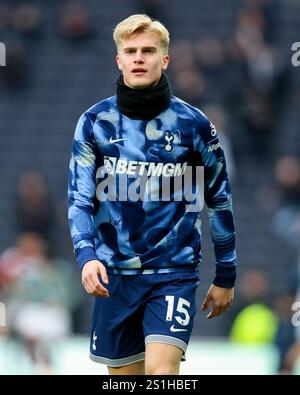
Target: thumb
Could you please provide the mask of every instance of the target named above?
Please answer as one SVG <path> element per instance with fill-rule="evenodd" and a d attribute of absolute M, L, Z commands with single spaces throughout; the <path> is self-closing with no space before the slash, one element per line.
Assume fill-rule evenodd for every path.
<path fill-rule="evenodd" d="M 208 308 L 211 300 L 211 296 L 209 295 L 207 295 L 202 305 L 201 310 L 204 311 Z"/>
<path fill-rule="evenodd" d="M 99 272 L 101 276 L 102 281 L 106 284 L 108 284 L 108 278 L 107 274 L 106 269 L 102 264 L 99 264 Z"/>

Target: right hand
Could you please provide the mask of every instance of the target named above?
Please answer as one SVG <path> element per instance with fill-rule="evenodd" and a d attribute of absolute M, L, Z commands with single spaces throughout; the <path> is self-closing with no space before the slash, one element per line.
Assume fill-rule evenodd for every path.
<path fill-rule="evenodd" d="M 92 296 L 109 297 L 109 293 L 107 289 L 100 283 L 98 276 L 100 275 L 102 280 L 105 284 L 108 284 L 108 278 L 105 266 L 101 262 L 97 260 L 92 260 L 85 263 L 82 270 L 82 283 L 87 293 Z"/>

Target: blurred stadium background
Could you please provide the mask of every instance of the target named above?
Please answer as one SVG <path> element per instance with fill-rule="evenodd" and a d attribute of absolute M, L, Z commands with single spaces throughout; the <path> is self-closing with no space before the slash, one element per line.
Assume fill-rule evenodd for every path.
<path fill-rule="evenodd" d="M 227 315 L 208 321 L 202 312 L 196 316 L 192 339 L 181 374 L 255 374 L 300 373 L 300 321 L 292 307 L 294 302 L 300 302 L 300 248 L 300 67 L 292 67 L 292 43 L 300 41 L 300 1 L 296 0 L 153 0 L 22 1 L 0 0 L 0 41 L 6 45 L 6 67 L 0 67 L 0 308 L 6 315 L 6 326 L 0 321 L 0 374 L 64 373 L 69 374 L 106 374 L 106 368 L 88 361 L 88 338 L 92 300 L 82 290 L 79 270 L 75 263 L 67 225 L 66 202 L 68 164 L 75 125 L 81 113 L 98 101 L 114 94 L 118 71 L 114 61 L 115 51 L 112 39 L 112 29 L 118 22 L 131 14 L 144 12 L 166 24 L 171 34 L 171 65 L 168 71 L 174 94 L 201 108 L 215 123 L 226 153 L 233 191 L 239 263 L 235 302 Z M 202 283 L 198 291 L 199 308 L 213 278 L 214 257 L 207 224 L 207 214 L 203 212 L 204 257 L 201 272 Z"/>

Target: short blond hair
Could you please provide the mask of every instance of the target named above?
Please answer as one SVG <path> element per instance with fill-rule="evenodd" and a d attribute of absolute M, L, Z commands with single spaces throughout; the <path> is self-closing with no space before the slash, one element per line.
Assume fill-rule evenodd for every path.
<path fill-rule="evenodd" d="M 144 14 L 137 14 L 129 17 L 119 23 L 115 28 L 113 34 L 113 38 L 115 42 L 118 51 L 123 41 L 131 38 L 135 33 L 148 31 L 155 32 L 159 35 L 162 47 L 165 55 L 168 53 L 169 45 L 170 40 L 168 31 L 162 23 L 156 20 L 153 20 L 148 16 Z"/>

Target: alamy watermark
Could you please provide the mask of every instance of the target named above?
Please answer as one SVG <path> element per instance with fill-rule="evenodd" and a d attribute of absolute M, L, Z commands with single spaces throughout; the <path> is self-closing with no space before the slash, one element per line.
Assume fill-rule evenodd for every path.
<path fill-rule="evenodd" d="M 292 325 L 296 327 L 300 326 L 300 302 L 298 301 L 296 302 L 294 302 L 291 308 L 293 312 L 294 310 L 295 312 L 292 316 L 291 322 L 292 320 Z"/>
<path fill-rule="evenodd" d="M 4 303 L 0 303 L 0 328 L 2 325 L 2 327 L 6 326 L 6 307 Z"/>
<path fill-rule="evenodd" d="M 6 66 L 6 47 L 4 43 L 2 42 L 0 42 L 0 66 Z"/>
<path fill-rule="evenodd" d="M 170 163 L 138 161 L 134 161 L 106 156 L 104 159 L 104 165 L 98 168 L 96 175 L 97 184 L 96 195 L 100 202 L 107 201 L 122 201 L 135 202 L 139 201 L 148 202 L 183 202 L 185 205 L 185 210 L 189 212 L 198 212 L 202 210 L 204 206 L 204 170 L 203 166 L 188 166 L 187 162 L 181 163 Z"/>
<path fill-rule="evenodd" d="M 295 52 L 292 56 L 291 61 L 293 66 L 296 67 L 300 66 L 300 42 L 294 42 L 292 45 L 291 50 Z"/>

